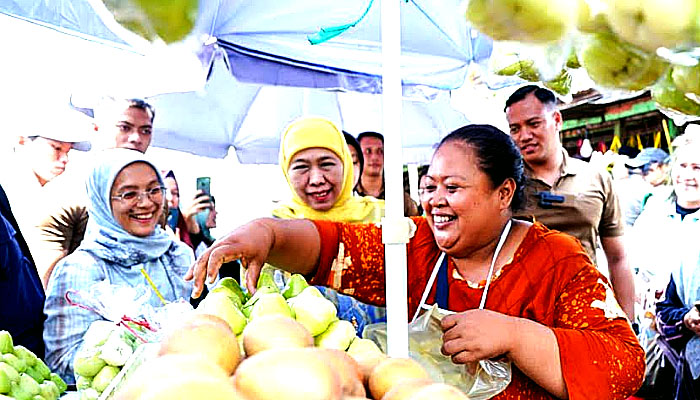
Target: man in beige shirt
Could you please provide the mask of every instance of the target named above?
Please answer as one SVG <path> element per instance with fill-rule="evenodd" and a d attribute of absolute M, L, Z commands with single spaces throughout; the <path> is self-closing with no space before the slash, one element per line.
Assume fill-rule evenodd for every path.
<path fill-rule="evenodd" d="M 633 275 L 629 267 L 624 246 L 624 226 L 621 209 L 614 190 L 611 176 L 580 160 L 569 157 L 561 143 L 559 134 L 562 124 L 562 116 L 556 105 L 556 98 L 552 92 L 535 85 L 529 85 L 516 90 L 507 101 L 505 109 L 511 136 L 520 149 L 523 156 L 528 183 L 526 187 L 526 207 L 515 216 L 519 218 L 539 221 L 550 228 L 568 233 L 579 239 L 591 259 L 596 262 L 596 249 L 599 239 L 605 253 L 611 282 L 618 301 L 631 321 L 634 317 L 634 286 Z"/>

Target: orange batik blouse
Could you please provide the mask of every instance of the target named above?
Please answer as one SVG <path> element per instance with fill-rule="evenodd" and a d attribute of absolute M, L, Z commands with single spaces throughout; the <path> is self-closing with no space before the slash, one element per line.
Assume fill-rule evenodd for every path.
<path fill-rule="evenodd" d="M 645 370 L 644 353 L 615 298 L 607 279 L 597 270 L 577 240 L 569 235 L 547 229 L 543 224 L 534 223 L 510 262 L 494 276 L 484 308 L 508 315 L 533 320 L 551 328 L 558 342 L 563 373 L 570 399 L 624 399 L 633 394 L 641 384 Z M 373 224 L 351 224 L 315 221 L 321 240 L 321 252 L 316 274 L 311 279 L 312 284 L 334 287 L 363 301 L 385 306 L 385 262 L 380 226 Z M 407 247 L 409 317 L 415 312 L 430 274 L 440 255 L 429 226 L 424 218 L 412 218 L 418 228 Z M 457 312 L 478 308 L 483 290 L 483 283 L 471 283 L 461 278 L 453 261 L 448 260 L 449 309 Z M 493 399 L 548 399 L 555 398 L 514 367 L 511 385 Z M 428 299 L 429 304 L 434 303 L 434 287 Z"/>

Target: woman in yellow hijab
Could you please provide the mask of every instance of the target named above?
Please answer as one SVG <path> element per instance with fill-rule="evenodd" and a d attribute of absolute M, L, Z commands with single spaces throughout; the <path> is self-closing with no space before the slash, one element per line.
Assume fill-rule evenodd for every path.
<path fill-rule="evenodd" d="M 281 138 L 279 162 L 292 194 L 292 199 L 273 211 L 273 215 L 280 218 L 291 219 L 306 218 L 320 220 L 328 220 L 355 223 L 365 223 L 378 222 L 384 213 L 384 201 L 369 197 L 353 196 L 353 163 L 351 155 L 342 133 L 331 121 L 317 117 L 305 117 L 296 120 L 289 125 Z"/>
<path fill-rule="evenodd" d="M 353 174 L 353 160 L 343 134 L 331 121 L 317 117 L 305 117 L 296 120 L 288 126 L 281 139 L 279 162 L 292 193 L 291 200 L 274 210 L 273 215 L 278 218 L 289 219 L 306 218 L 320 220 L 328 220 L 352 223 L 372 223 L 379 222 L 384 213 L 384 201 L 371 197 L 352 196 L 354 183 Z M 386 308 L 366 304 L 329 288 L 317 287 L 326 297 L 336 305 L 339 318 L 352 322 L 359 335 L 368 323 L 386 322 Z M 276 270 L 276 280 L 285 281 Z"/>

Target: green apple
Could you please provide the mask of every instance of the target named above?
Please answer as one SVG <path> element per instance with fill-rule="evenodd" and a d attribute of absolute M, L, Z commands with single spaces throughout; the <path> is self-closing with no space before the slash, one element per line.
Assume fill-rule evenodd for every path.
<path fill-rule="evenodd" d="M 44 399 L 51 400 L 58 399 L 60 393 L 57 386 L 51 381 L 46 381 L 39 385 L 41 390 L 40 394 Z"/>
<path fill-rule="evenodd" d="M 11 382 L 12 382 L 6 373 L 6 372 L 0 369 L 0 394 L 4 394 L 9 392 L 11 389 Z"/>
<path fill-rule="evenodd" d="M 0 372 L 1 372 L 5 373 L 11 382 L 15 382 L 18 383 L 19 381 L 19 374 L 16 369 L 15 369 L 10 365 L 4 362 L 0 362 Z"/>
<path fill-rule="evenodd" d="M 252 307 L 250 315 L 251 320 L 263 315 L 278 314 L 292 318 L 293 318 L 292 312 L 283 295 L 279 293 L 265 293 L 260 296 Z"/>
<path fill-rule="evenodd" d="M 198 7 L 198 0 L 133 0 L 138 5 L 139 5 L 147 17 L 150 23 L 160 38 L 169 43 L 184 39 L 192 29 L 197 15 Z"/>
<path fill-rule="evenodd" d="M 345 351 L 356 337 L 356 331 L 354 326 L 349 321 L 343 320 L 337 320 L 332 322 L 326 330 L 314 338 L 314 340 L 316 347 L 335 349 Z"/>
<path fill-rule="evenodd" d="M 293 274 L 286 284 L 282 292 L 283 296 L 287 299 L 294 297 L 301 293 L 305 289 L 310 286 L 309 285 L 303 275 L 299 274 Z"/>
<path fill-rule="evenodd" d="M 292 309 L 296 320 L 300 323 L 309 331 L 312 336 L 318 335 L 325 331 L 331 323 L 337 319 L 337 310 L 334 304 L 323 297 L 318 297 L 312 294 L 304 295 L 312 286 L 303 291 L 300 295 L 290 299 Z"/>
<path fill-rule="evenodd" d="M 578 15 L 578 8 L 575 2 L 573 7 L 569 0 L 469 0 L 467 4 L 466 18 L 476 29 L 496 40 L 513 40 L 525 42 L 543 43 L 562 39 L 567 32 L 575 26 Z"/>
<path fill-rule="evenodd" d="M 700 96 L 700 63 L 697 66 L 691 67 L 675 65 L 672 70 L 672 80 L 674 84 L 680 91 L 692 93 Z"/>
<path fill-rule="evenodd" d="M 108 365 L 104 367 L 96 374 L 92 380 L 91 387 L 100 393 L 104 391 L 111 382 L 118 374 L 120 372 L 120 368 L 115 366 Z"/>
<path fill-rule="evenodd" d="M 13 344 L 13 340 L 9 332 L 4 330 L 0 330 L 0 354 L 11 353 L 13 352 L 14 348 Z"/>
<path fill-rule="evenodd" d="M 534 61 L 526 59 L 524 60 L 519 60 L 509 65 L 504 68 L 500 69 L 495 72 L 497 75 L 510 76 L 517 76 L 524 80 L 532 82 L 540 81 L 540 74 L 538 70 L 534 67 Z"/>
<path fill-rule="evenodd" d="M 35 396 L 30 393 L 17 382 L 11 382 L 11 389 L 9 393 L 10 397 L 16 400 L 32 400 L 33 396 Z"/>
<path fill-rule="evenodd" d="M 50 375 L 51 371 L 41 359 L 37 359 L 37 361 L 34 367 L 41 375 L 44 379 L 50 379 Z"/>
<path fill-rule="evenodd" d="M 544 86 L 554 91 L 559 94 L 564 96 L 569 94 L 571 88 L 572 78 L 568 70 L 564 68 L 556 77 L 551 80 L 544 82 Z"/>
<path fill-rule="evenodd" d="M 74 362 L 74 370 L 75 374 L 87 377 L 93 377 L 107 364 L 103 359 L 99 357 L 99 352 L 93 348 L 91 351 L 83 351 L 76 355 Z"/>
<path fill-rule="evenodd" d="M 605 87 L 633 90 L 641 90 L 651 85 L 659 79 L 667 68 L 669 64 L 652 54 L 646 53 L 626 43 L 621 42 L 618 38 L 611 34 L 605 33 L 590 35 L 584 40 L 579 53 L 579 59 L 592 80 L 598 84 Z"/>
<path fill-rule="evenodd" d="M 221 291 L 209 293 L 197 308 L 197 312 L 214 315 L 226 321 L 236 336 L 241 333 L 247 323 L 246 317 L 236 304 L 227 293 Z"/>
<path fill-rule="evenodd" d="M 82 376 L 78 376 L 76 380 L 76 388 L 79 390 L 83 390 L 91 387 L 92 385 L 92 378 L 90 378 Z"/>
<path fill-rule="evenodd" d="M 655 52 L 658 47 L 674 48 L 690 41 L 697 28 L 696 21 L 698 17 L 698 2 L 694 0 L 608 0 L 608 20 L 613 31 L 624 40 L 649 52 Z"/>
<path fill-rule="evenodd" d="M 108 365 L 115 366 L 124 366 L 126 363 L 133 353 L 133 350 L 130 344 L 123 339 L 120 331 L 116 330 L 115 329 L 104 344 L 100 348 L 100 358 L 104 360 Z"/>
<path fill-rule="evenodd" d="M 592 12 L 587 0 L 578 0 L 578 5 L 579 7 L 578 12 L 577 27 L 579 31 L 586 33 L 596 33 L 610 31 L 610 27 L 606 15 L 602 12 Z"/>
<path fill-rule="evenodd" d="M 67 385 L 63 379 L 57 374 L 55 373 L 51 373 L 50 377 L 50 381 L 54 383 L 58 387 L 59 391 L 60 394 L 64 393 L 67 389 Z"/>
<path fill-rule="evenodd" d="M 263 286 L 258 288 L 253 296 L 249 298 L 243 306 L 241 310 L 245 316 L 249 318 L 253 307 L 259 298 L 261 296 L 268 293 L 279 293 L 278 287 L 267 286 Z"/>
<path fill-rule="evenodd" d="M 14 346 L 14 354 L 19 358 L 25 361 L 27 367 L 33 367 L 36 363 L 38 359 L 36 355 L 32 352 L 23 346 L 19 345 Z"/>
<path fill-rule="evenodd" d="M 688 97 L 685 92 L 678 89 L 673 83 L 672 75 L 669 71 L 664 77 L 665 78 L 661 80 L 651 88 L 651 92 L 652 98 L 659 106 L 674 110 L 683 113 L 687 115 L 700 116 L 700 103 Z"/>
<path fill-rule="evenodd" d="M 249 297 L 242 289 L 238 282 L 234 278 L 230 277 L 225 277 L 218 282 L 217 287 L 212 290 L 215 291 L 221 289 L 227 289 L 229 294 L 237 297 L 240 303 L 241 304 L 245 303 Z"/>
<path fill-rule="evenodd" d="M 22 373 L 26 371 L 27 366 L 24 360 L 19 358 L 15 355 L 11 353 L 7 353 L 2 356 L 2 361 L 8 364 L 15 369 L 18 373 Z"/>
<path fill-rule="evenodd" d="M 33 378 L 36 382 L 40 384 L 44 382 L 44 379 L 42 375 L 33 367 L 28 367 L 25 372 L 28 375 Z"/>
<path fill-rule="evenodd" d="M 374 341 L 367 339 L 358 337 L 354 339 L 348 348 L 347 353 L 351 355 L 368 354 L 384 354 Z"/>
<path fill-rule="evenodd" d="M 23 389 L 27 393 L 31 394 L 31 396 L 39 395 L 40 391 L 40 387 L 38 383 L 29 375 L 25 373 L 20 373 L 19 387 Z"/>

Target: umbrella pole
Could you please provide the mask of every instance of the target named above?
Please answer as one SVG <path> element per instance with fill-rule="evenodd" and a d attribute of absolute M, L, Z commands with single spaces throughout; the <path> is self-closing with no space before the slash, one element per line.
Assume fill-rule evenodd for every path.
<path fill-rule="evenodd" d="M 400 0 L 383 0 L 381 4 L 382 66 L 382 83 L 383 129 L 385 137 L 385 161 L 384 165 L 385 183 L 386 216 L 383 221 L 383 241 L 385 245 L 387 319 L 387 354 L 392 357 L 408 357 L 408 329 L 406 244 L 408 240 L 408 221 L 403 215 L 403 180 L 401 130 L 402 85 L 401 78 L 401 35 Z"/>

